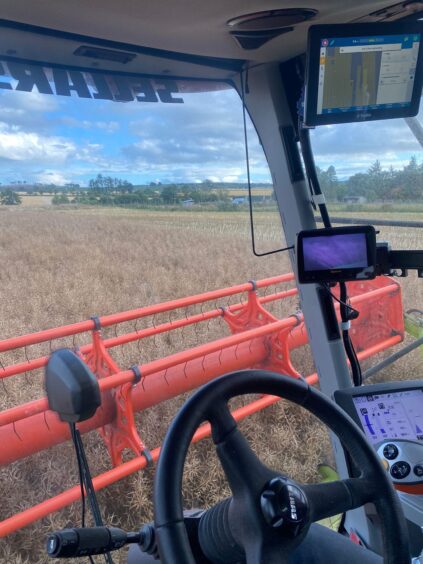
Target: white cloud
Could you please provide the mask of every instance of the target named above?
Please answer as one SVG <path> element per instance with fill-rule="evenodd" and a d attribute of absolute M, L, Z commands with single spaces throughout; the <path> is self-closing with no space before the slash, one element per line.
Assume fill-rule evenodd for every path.
<path fill-rule="evenodd" d="M 51 170 L 46 170 L 37 174 L 35 177 L 36 182 L 47 184 L 53 184 L 58 186 L 62 186 L 66 184 L 66 183 L 70 181 L 69 177 L 57 171 Z"/>
<path fill-rule="evenodd" d="M 31 161 L 38 164 L 41 162 L 52 163 L 64 163 L 70 156 L 75 155 L 76 148 L 74 144 L 69 140 L 58 137 L 45 137 L 35 133 L 30 133 L 11 131 L 5 126 L 0 131 L 0 159 L 11 161 L 24 161 L 26 165 Z"/>
<path fill-rule="evenodd" d="M 29 96 L 27 92 L 14 91 L 12 96 L 7 98 L 14 106 L 31 113 L 43 113 L 57 111 L 60 107 L 60 102 L 58 98 L 50 95 L 41 94 L 37 92 L 32 92 Z"/>

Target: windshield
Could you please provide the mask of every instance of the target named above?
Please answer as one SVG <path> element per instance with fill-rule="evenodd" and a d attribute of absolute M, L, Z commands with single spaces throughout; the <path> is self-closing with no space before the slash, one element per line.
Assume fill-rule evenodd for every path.
<path fill-rule="evenodd" d="M 115 102 L 104 98 L 124 92 L 124 78 L 119 76 L 119 90 L 114 79 L 104 75 L 60 70 L 3 60 L 0 69 L 0 215 L 2 278 L 0 340 L 144 307 L 244 284 L 243 293 L 223 292 L 221 297 L 158 313 L 102 329 L 101 338 L 108 343 L 145 331 L 154 335 L 110 350 L 116 370 L 149 363 L 232 335 L 229 324 L 222 318 L 223 310 L 245 302 L 253 285 L 247 281 L 278 278 L 260 291 L 261 296 L 283 293 L 284 300 L 270 301 L 266 309 L 281 319 L 298 310 L 288 255 L 268 257 L 265 262 L 253 256 L 251 248 L 242 104 L 236 91 L 226 83 L 178 81 L 148 77 L 126 79 L 133 85 L 126 101 Z M 53 456 L 46 451 L 13 462 L 16 451 L 1 471 L 2 505 L 0 516 L 3 521 L 78 483 L 77 467 L 70 443 L 53 446 Z M 89 333 L 51 340 L 0 353 L 0 370 L 17 374 L 2 380 L 1 410 L 9 410 L 44 396 L 44 369 L 27 370 L 61 346 L 84 352 L 92 340 Z M 285 245 L 267 164 L 254 127 L 247 121 L 252 192 L 256 213 L 256 242 L 259 252 Z M 151 474 L 129 478 L 98 495 L 107 522 L 131 530 L 151 519 Z M 80 505 L 76 504 L 54 515 L 48 526 L 36 524 L 31 542 L 22 542 L 23 532 L 10 536 L 0 547 L 0 560 L 8 563 L 27 558 L 32 562 L 44 562 L 44 534 L 54 528 L 80 524 Z M 197 457 L 212 449 L 203 445 L 190 459 L 187 491 L 192 493 L 191 505 L 206 506 L 225 495 L 224 480 L 214 466 L 213 477 L 197 466 Z M 137 422 L 143 420 L 142 441 L 152 450 L 160 445 L 168 425 L 185 396 L 136 413 Z M 110 452 L 96 431 L 83 436 L 93 476 L 111 469 Z M 201 357 L 198 362 L 183 364 L 182 382 L 187 390 L 194 370 L 203 382 L 208 359 Z M 231 355 L 262 354 L 267 350 L 253 341 L 232 349 Z M 51 437 L 52 428 L 47 415 L 37 436 Z M 23 437 L 25 421 L 18 421 L 11 431 L 18 441 Z M 315 474 L 315 463 L 302 475 L 305 481 Z M 213 358 L 224 367 L 224 349 Z M 258 415 L 246 426 L 250 436 L 254 429 Z M 187 325 L 178 330 L 170 325 L 176 320 Z M 125 450 L 124 461 L 134 457 L 136 453 Z M 276 464 L 276 452 L 269 450 L 268 458 Z M 167 373 L 159 373 L 166 391 Z M 162 335 L 161 326 L 170 330 Z"/>

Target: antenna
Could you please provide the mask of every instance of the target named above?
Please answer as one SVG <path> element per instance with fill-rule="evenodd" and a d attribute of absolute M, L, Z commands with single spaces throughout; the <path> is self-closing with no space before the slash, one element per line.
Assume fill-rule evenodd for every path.
<path fill-rule="evenodd" d="M 246 121 L 246 114 L 245 93 L 248 92 L 248 68 L 246 71 L 246 75 L 245 86 L 244 83 L 242 72 L 240 73 L 241 89 L 241 95 L 243 114 L 243 119 L 244 139 L 246 158 L 247 179 L 248 189 L 249 209 L 249 213 L 251 237 L 253 254 L 258 257 L 267 256 L 273 254 L 290 250 L 294 248 L 294 246 L 290 246 L 262 253 L 257 252 L 255 241 L 252 196 L 251 182 L 249 158 L 248 139 Z"/>

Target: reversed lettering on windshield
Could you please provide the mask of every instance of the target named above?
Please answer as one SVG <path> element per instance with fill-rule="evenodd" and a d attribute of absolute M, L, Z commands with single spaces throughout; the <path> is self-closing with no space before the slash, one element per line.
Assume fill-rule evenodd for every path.
<path fill-rule="evenodd" d="M 179 91 L 177 81 L 170 79 L 161 79 L 123 75 L 111 75 L 95 72 L 83 72 L 76 70 L 57 68 L 48 68 L 37 65 L 11 61 L 0 61 L 0 89 L 28 92 L 38 91 L 43 94 L 66 96 L 74 96 L 99 100 L 108 100 L 120 102 L 140 102 L 181 104 L 185 101 L 178 95 Z"/>

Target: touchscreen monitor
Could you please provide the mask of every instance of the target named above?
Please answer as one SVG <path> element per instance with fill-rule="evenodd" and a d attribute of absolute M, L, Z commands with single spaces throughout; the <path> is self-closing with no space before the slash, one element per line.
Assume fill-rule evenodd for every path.
<path fill-rule="evenodd" d="M 323 282 L 337 282 L 341 281 L 370 279 L 375 277 L 376 271 L 376 235 L 373 226 L 353 226 L 325 229 L 319 229 L 300 232 L 297 241 L 297 255 L 298 275 L 300 283 Z"/>
<path fill-rule="evenodd" d="M 414 389 L 410 390 L 392 391 L 384 393 L 369 394 L 353 397 L 353 403 L 362 427 L 369 441 L 373 444 L 381 442 L 388 439 L 409 440 L 423 443 L 423 389 Z"/>
<path fill-rule="evenodd" d="M 400 23 L 359 24 L 314 26 L 310 28 L 307 59 L 307 71 L 305 101 L 305 124 L 310 126 L 344 122 L 351 122 L 412 116 L 417 114 L 422 90 L 423 42 L 423 22 Z"/>

